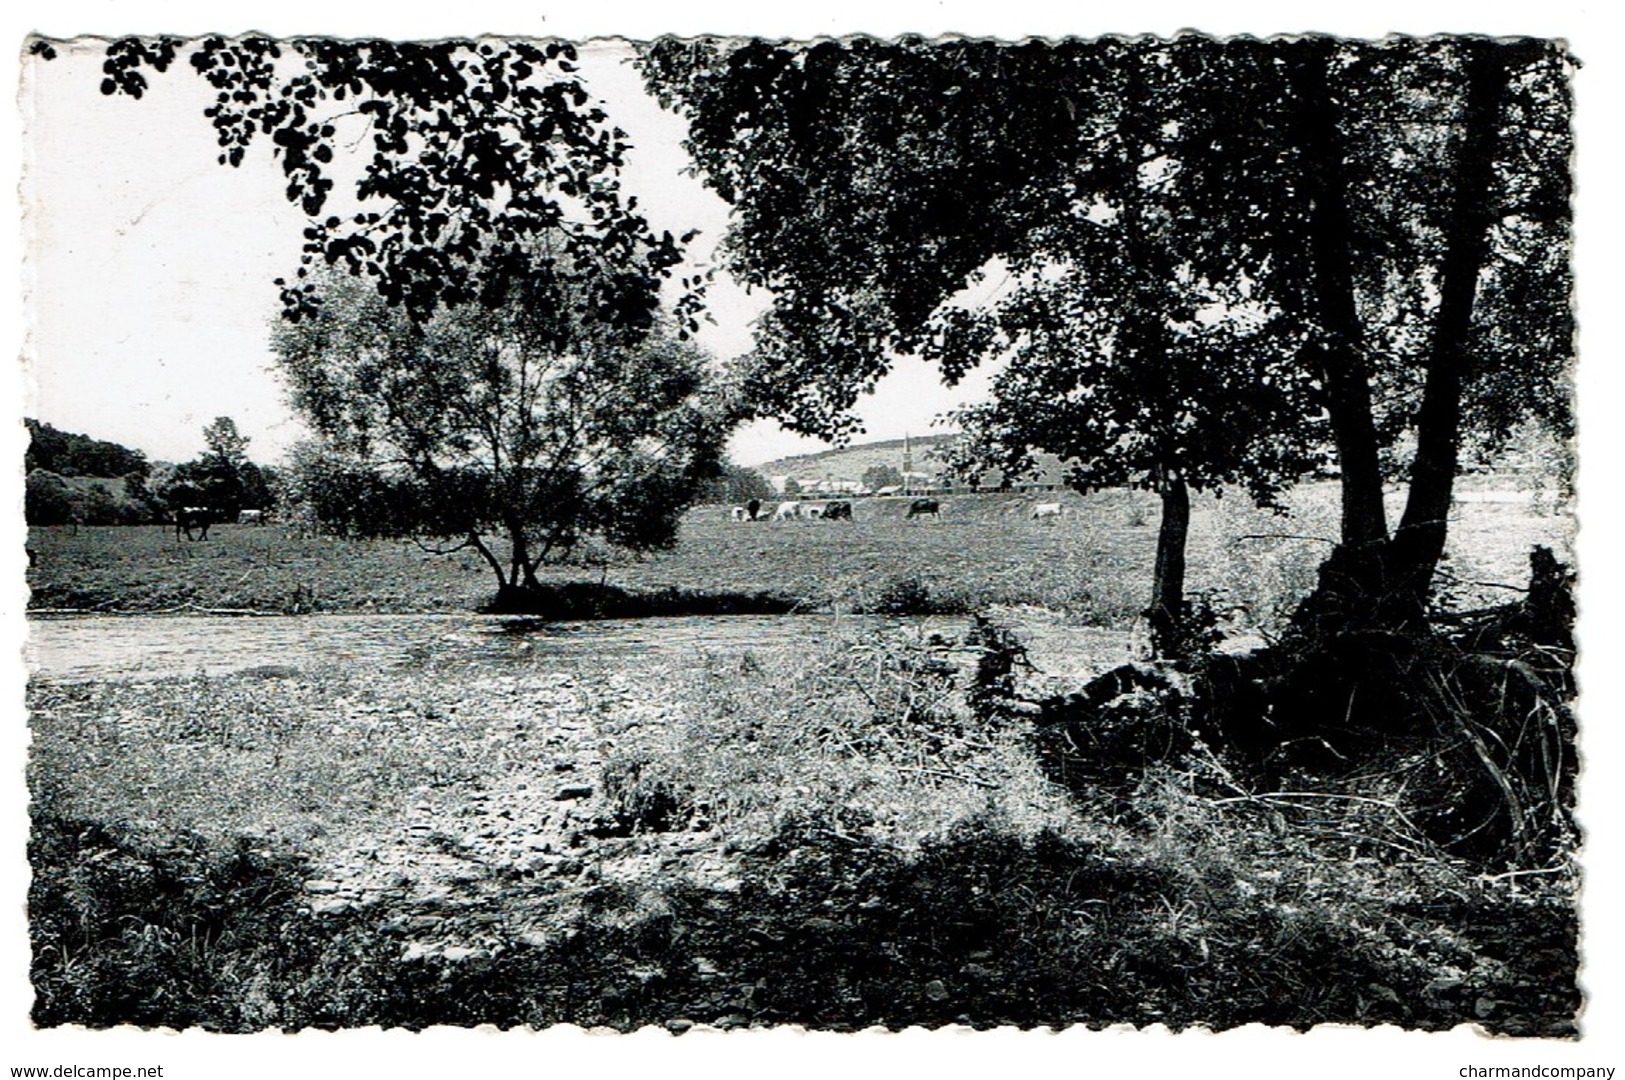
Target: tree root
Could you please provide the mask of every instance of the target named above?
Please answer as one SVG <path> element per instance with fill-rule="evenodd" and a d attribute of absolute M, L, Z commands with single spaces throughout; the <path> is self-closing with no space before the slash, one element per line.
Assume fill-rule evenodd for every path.
<path fill-rule="evenodd" d="M 1573 577 L 1537 548 L 1528 596 L 1518 603 L 1410 629 L 1375 627 L 1302 629 L 1250 655 L 1209 654 L 1177 671 L 1166 665 L 1125 665 L 1096 678 L 1081 691 L 1039 702 L 1034 734 L 1046 773 L 1080 795 L 1127 794 L 1152 762 L 1178 764 L 1207 749 L 1248 798 L 1275 800 L 1329 799 L 1392 807 L 1401 844 L 1428 844 L 1487 866 L 1524 867 L 1550 864 L 1572 848 L 1577 834 L 1572 815 L 1577 767 L 1572 699 L 1572 600 L 1563 593 Z"/>

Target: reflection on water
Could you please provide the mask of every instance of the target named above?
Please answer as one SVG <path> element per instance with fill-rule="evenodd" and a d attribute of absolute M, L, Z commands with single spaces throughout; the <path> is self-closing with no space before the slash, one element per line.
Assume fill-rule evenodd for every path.
<path fill-rule="evenodd" d="M 669 617 L 552 624 L 532 618 L 466 615 L 320 615 L 298 617 L 100 616 L 29 620 L 28 663 L 34 673 L 62 679 L 149 678 L 203 673 L 213 675 L 267 665 L 302 667 L 333 663 L 383 667 L 431 662 L 497 664 L 552 660 L 569 663 L 618 657 L 676 659 L 706 651 L 740 652 L 815 642 L 889 621 L 881 617 L 813 615 Z M 961 618 L 909 619 L 907 623 L 954 635 L 966 624 Z"/>

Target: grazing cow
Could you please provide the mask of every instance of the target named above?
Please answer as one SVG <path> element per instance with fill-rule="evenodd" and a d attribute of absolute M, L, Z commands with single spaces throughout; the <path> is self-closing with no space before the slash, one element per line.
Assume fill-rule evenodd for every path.
<path fill-rule="evenodd" d="M 940 521 L 940 505 L 937 499 L 923 498 L 917 498 L 912 501 L 907 512 L 906 519 L 910 520 L 918 516 L 930 515 Z"/>
<path fill-rule="evenodd" d="M 745 522 L 750 520 L 746 507 L 741 506 L 734 506 L 731 511 L 731 517 L 733 522 Z"/>
<path fill-rule="evenodd" d="M 207 539 L 209 527 L 213 523 L 214 514 L 211 508 L 190 506 L 183 507 L 176 513 L 175 534 L 177 541 L 184 531 L 187 541 Z M 193 536 L 194 530 L 198 530 L 198 536 Z"/>
<path fill-rule="evenodd" d="M 834 501 L 827 504 L 823 518 L 830 521 L 843 520 L 850 522 L 853 520 L 852 503 L 845 501 Z"/>
<path fill-rule="evenodd" d="M 824 503 L 809 503 L 804 506 L 802 516 L 808 519 L 821 519 L 825 514 L 828 504 Z"/>
<path fill-rule="evenodd" d="M 262 526 L 266 524 L 265 511 L 261 509 L 244 509 L 239 512 L 237 519 L 237 525 L 257 525 Z"/>
<path fill-rule="evenodd" d="M 1062 505 L 1058 502 L 1037 503 L 1033 508 L 1031 515 L 1032 520 L 1050 520 L 1059 519 L 1063 513 Z"/>
<path fill-rule="evenodd" d="M 744 507 L 748 514 L 748 519 L 752 521 L 758 520 L 761 516 L 762 504 L 761 500 L 756 498 L 749 499 Z"/>
<path fill-rule="evenodd" d="M 786 520 L 800 518 L 802 509 L 802 503 L 798 501 L 788 501 L 779 503 L 774 516 L 776 520 Z"/>

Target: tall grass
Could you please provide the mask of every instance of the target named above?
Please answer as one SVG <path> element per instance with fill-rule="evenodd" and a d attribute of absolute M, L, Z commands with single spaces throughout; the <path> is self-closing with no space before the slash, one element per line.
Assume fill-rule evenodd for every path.
<path fill-rule="evenodd" d="M 995 713 L 970 707 L 964 689 L 975 677 L 976 651 L 905 628 L 863 635 L 810 650 L 759 656 L 704 658 L 673 692 L 681 706 L 666 725 L 620 738 L 605 766 L 605 789 L 625 820 L 652 828 L 672 827 L 701 816 L 742 846 L 769 839 L 793 819 L 802 826 L 906 849 L 972 819 L 997 819 L 1015 836 L 1078 824 L 1062 792 L 1041 776 L 1021 725 Z"/>

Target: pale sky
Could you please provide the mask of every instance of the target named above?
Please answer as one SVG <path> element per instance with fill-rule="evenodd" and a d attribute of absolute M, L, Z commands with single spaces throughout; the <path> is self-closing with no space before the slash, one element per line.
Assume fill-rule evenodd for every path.
<path fill-rule="evenodd" d="M 27 191 L 30 209 L 27 271 L 33 301 L 31 334 L 25 351 L 31 382 L 28 413 L 62 428 L 138 447 L 155 459 L 182 460 L 201 451 L 201 428 L 215 417 L 229 414 L 252 440 L 253 457 L 272 461 L 303 432 L 286 406 L 267 343 L 267 328 L 280 306 L 273 280 L 295 269 L 304 216 L 283 198 L 281 173 L 262 141 L 237 170 L 216 165 L 213 132 L 200 111 L 212 91 L 186 68 L 151 78 L 149 94 L 140 101 L 100 94 L 101 43 L 65 47 L 56 61 L 27 60 L 23 109 L 29 121 Z M 697 264 L 706 261 L 727 227 L 728 206 L 693 178 L 683 175 L 682 124 L 645 95 L 624 46 L 599 41 L 585 51 L 583 69 L 635 146 L 623 179 L 657 228 L 702 230 L 690 251 Z M 859 408 L 871 439 L 927 432 L 938 415 L 985 392 L 985 379 L 973 378 L 954 392 L 942 387 L 934 367 L 906 359 Z M 766 305 L 763 294 L 748 295 L 723 273 L 709 291 L 709 309 L 716 324 L 703 327 L 700 341 L 721 360 L 748 349 L 751 319 Z M 822 449 L 824 444 L 792 435 L 771 421 L 743 428 L 730 446 L 735 459 L 750 464 L 791 453 Z"/>

